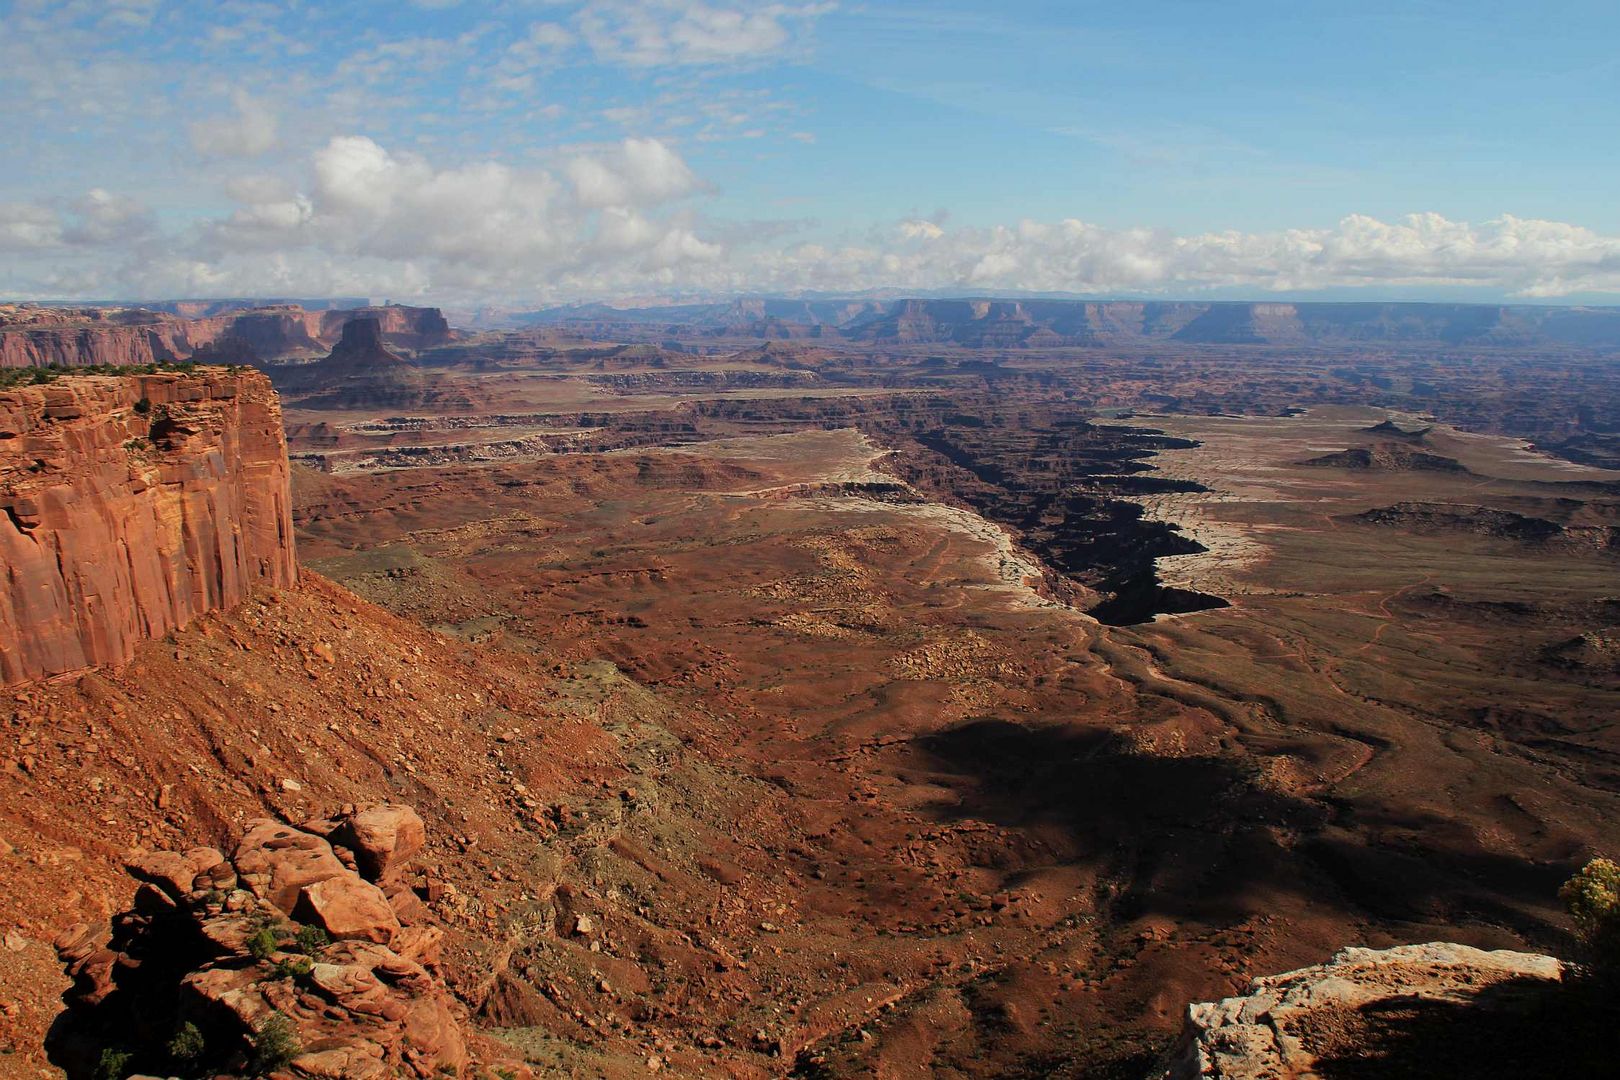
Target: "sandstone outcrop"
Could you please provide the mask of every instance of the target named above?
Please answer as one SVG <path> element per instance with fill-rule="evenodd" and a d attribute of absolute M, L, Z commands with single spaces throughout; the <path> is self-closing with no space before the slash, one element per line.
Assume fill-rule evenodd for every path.
<path fill-rule="evenodd" d="M 184 625 L 205 611 L 234 606 L 258 586 L 285 587 L 296 580 L 287 459 L 278 400 L 267 379 L 258 372 L 203 368 L 190 373 L 64 377 L 47 384 L 0 391 L 0 621 L 0 683 L 6 684 L 129 659 L 136 643 Z"/>
<path fill-rule="evenodd" d="M 57 1061 L 72 1076 L 89 1076 L 110 1056 L 123 1055 L 123 1072 L 193 1075 L 243 1074 L 355 1080 L 389 1077 L 471 1076 L 483 1062 L 499 1062 L 504 1075 L 526 1074 L 496 1046 L 464 1032 L 465 1014 L 437 971 L 441 933 L 400 875 L 401 835 L 418 836 L 422 822 L 408 807 L 378 806 L 311 824 L 312 832 L 270 820 L 252 822 L 230 858 L 211 848 L 149 854 L 132 859 L 127 869 L 142 883 L 129 910 L 104 926 L 73 926 L 58 939 L 58 952 L 74 983 L 64 998 L 69 1009 L 51 1044 Z M 371 847 L 335 847 L 319 834 L 322 829 Z M 391 869 L 391 880 L 352 869 L 351 865 Z"/>
<path fill-rule="evenodd" d="M 1458 944 L 1434 943 L 1379 950 L 1349 947 L 1336 954 L 1329 963 L 1255 980 L 1247 996 L 1190 1005 L 1179 1051 L 1162 1080 L 1195 1080 L 1206 1077 L 1227 1080 L 1301 1080 L 1318 1075 L 1319 1060 L 1331 1046 L 1334 1030 L 1345 1015 L 1393 1001 L 1465 1004 L 1478 1009 L 1485 991 L 1508 983 L 1554 986 L 1564 978 L 1564 965 L 1552 957 L 1504 950 L 1486 951 Z"/>
<path fill-rule="evenodd" d="M 426 375 L 411 361 L 391 351 L 386 345 L 380 320 L 366 316 L 345 322 L 341 337 L 327 357 L 312 365 L 301 365 L 278 377 L 278 384 L 290 394 L 311 394 L 300 401 L 303 407 L 340 409 L 387 408 L 410 408 L 422 404 L 429 381 Z"/>

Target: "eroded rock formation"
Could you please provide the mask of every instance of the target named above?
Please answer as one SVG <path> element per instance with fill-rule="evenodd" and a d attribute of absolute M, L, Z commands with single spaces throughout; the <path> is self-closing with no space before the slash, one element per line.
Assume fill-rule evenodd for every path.
<path fill-rule="evenodd" d="M 1378 950 L 1348 947 L 1335 955 L 1329 963 L 1255 980 L 1247 996 L 1190 1005 L 1181 1048 L 1163 1080 L 1290 1080 L 1318 1076 L 1328 1058 L 1340 1056 L 1349 1042 L 1360 1059 L 1378 1052 L 1358 1029 L 1363 1015 L 1394 1003 L 1408 1008 L 1426 1005 L 1452 1010 L 1461 1007 L 1480 1013 L 1517 1008 L 1522 1002 L 1501 992 L 1506 988 L 1541 990 L 1555 987 L 1565 976 L 1564 964 L 1552 957 L 1504 950 L 1486 951 L 1458 944 L 1435 943 Z M 1444 1075 L 1475 1075 L 1468 1070 Z"/>
<path fill-rule="evenodd" d="M 404 875 L 402 864 L 426 843 L 423 822 L 409 806 L 377 805 L 295 827 L 268 818 L 251 822 L 229 858 L 213 847 L 139 855 L 127 867 L 141 883 L 130 910 L 101 926 L 78 925 L 64 932 L 56 946 L 74 984 L 64 997 L 69 1009 L 53 1041 L 54 1055 L 71 1076 L 92 1076 L 112 1056 L 121 1062 L 122 1075 L 141 1070 L 190 1075 L 243 1074 L 359 1080 L 388 1077 L 469 1076 L 480 1061 L 500 1061 L 503 1075 L 528 1074 L 495 1046 L 464 1031 L 465 1012 L 446 987 L 438 968 L 442 933 Z"/>
<path fill-rule="evenodd" d="M 0 684 L 128 660 L 136 643 L 184 625 L 202 612 L 235 605 L 257 586 L 287 586 L 296 580 L 287 460 L 278 399 L 263 374 L 207 367 L 192 373 L 67 377 L 48 384 L 0 391 L 0 512 Z"/>
<path fill-rule="evenodd" d="M 316 364 L 300 366 L 277 381 L 290 393 L 314 393 L 301 403 L 306 407 L 353 409 L 376 407 L 409 408 L 422 404 L 428 380 L 415 364 L 389 349 L 385 343 L 381 322 L 374 318 L 355 318 L 344 324 L 341 337 L 328 355 Z"/>

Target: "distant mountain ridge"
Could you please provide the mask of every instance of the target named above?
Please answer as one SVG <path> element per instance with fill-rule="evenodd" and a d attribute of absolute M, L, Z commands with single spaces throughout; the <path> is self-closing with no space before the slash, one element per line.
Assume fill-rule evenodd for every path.
<path fill-rule="evenodd" d="M 236 363 L 270 363 L 322 355 L 338 342 L 346 323 L 359 317 L 377 320 L 384 341 L 390 348 L 421 349 L 451 341 L 452 330 L 439 309 L 396 305 L 309 309 L 293 305 L 239 309 L 221 301 L 221 311 L 196 317 L 152 308 L 59 307 L 39 305 L 0 305 L 0 368 L 44 366 L 134 365 L 187 360 Z M 203 301 L 176 301 L 162 307 L 188 310 L 205 305 Z"/>
<path fill-rule="evenodd" d="M 1378 302 L 1081 301 L 1034 299 L 908 299 L 904 300 L 740 298 L 731 302 L 623 309 L 598 304 L 546 309 L 511 317 L 521 325 L 562 327 L 588 332 L 635 329 L 675 336 L 740 336 L 774 338 L 829 338 L 873 343 L 958 345 L 976 347 L 1106 346 L 1155 341 L 1232 345 L 1294 345 L 1374 343 L 1419 343 L 1620 349 L 1620 307 L 1604 307 Z"/>

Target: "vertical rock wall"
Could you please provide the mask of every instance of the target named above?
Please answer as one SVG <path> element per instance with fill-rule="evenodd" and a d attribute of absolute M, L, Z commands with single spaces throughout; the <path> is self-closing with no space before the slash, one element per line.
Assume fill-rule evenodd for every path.
<path fill-rule="evenodd" d="M 192 374 L 63 377 L 52 383 L 0 391 L 0 685 L 129 659 L 138 641 L 163 634 L 210 610 L 236 605 L 256 586 L 290 586 L 297 575 L 290 510 L 289 473 L 279 402 L 266 377 L 255 371 L 200 368 Z"/>

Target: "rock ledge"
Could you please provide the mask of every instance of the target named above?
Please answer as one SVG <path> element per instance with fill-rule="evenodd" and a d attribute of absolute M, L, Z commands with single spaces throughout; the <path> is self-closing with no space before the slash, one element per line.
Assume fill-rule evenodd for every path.
<path fill-rule="evenodd" d="M 1508 981 L 1561 982 L 1565 966 L 1553 957 L 1510 951 L 1485 951 L 1457 944 L 1431 943 L 1386 949 L 1346 948 L 1324 964 L 1255 980 L 1247 996 L 1190 1005 L 1179 1051 L 1162 1080 L 1193 1080 L 1206 1077 L 1228 1080 L 1299 1080 L 1313 1076 L 1318 1057 L 1311 1044 L 1312 1021 L 1333 1011 L 1354 1010 L 1391 999 L 1469 1003 L 1485 988 Z"/>

